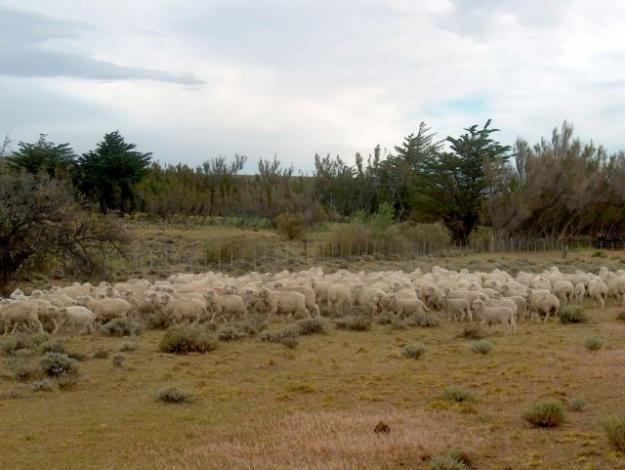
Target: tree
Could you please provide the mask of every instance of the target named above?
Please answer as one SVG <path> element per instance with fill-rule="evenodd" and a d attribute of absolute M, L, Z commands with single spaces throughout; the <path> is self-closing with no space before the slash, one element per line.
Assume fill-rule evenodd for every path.
<path fill-rule="evenodd" d="M 452 234 L 455 241 L 466 243 L 471 232 L 479 221 L 482 204 L 488 196 L 490 179 L 488 173 L 501 171 L 508 162 L 510 147 L 502 145 L 491 138 L 491 134 L 499 130 L 489 128 L 492 121 L 488 120 L 481 130 L 475 125 L 466 129 L 467 132 L 458 138 L 448 137 L 446 141 L 450 144 L 451 152 L 440 152 L 435 158 L 426 163 L 420 174 L 419 182 L 422 187 L 420 191 L 421 205 L 425 211 L 441 219 Z"/>
<path fill-rule="evenodd" d="M 235 154 L 234 160 L 229 165 L 224 157 L 218 157 L 205 161 L 199 169 L 203 177 L 205 185 L 209 192 L 209 215 L 213 215 L 215 210 L 216 202 L 216 196 L 219 190 L 222 206 L 235 187 L 234 178 L 241 171 L 247 160 L 246 156 Z"/>
<path fill-rule="evenodd" d="M 98 202 L 102 211 L 106 213 L 110 209 L 118 209 L 123 212 L 133 212 L 136 208 L 134 187 L 148 172 L 151 160 L 151 153 L 142 153 L 135 150 L 136 144 L 126 143 L 119 131 L 106 134 L 95 150 L 84 154 L 77 161 L 76 183 L 79 189 L 88 197 Z"/>
<path fill-rule="evenodd" d="M 48 263 L 58 260 L 67 263 L 73 262 L 78 273 L 92 274 L 99 265 L 96 253 L 109 245 L 117 247 L 127 240 L 124 231 L 114 219 L 93 216 L 83 211 L 76 202 L 66 182 L 43 175 L 17 174 L 0 175 L 0 293 L 6 293 L 12 283 L 17 277 L 40 269 Z"/>
<path fill-rule="evenodd" d="M 45 172 L 52 177 L 56 177 L 62 174 L 67 175 L 71 169 L 75 161 L 76 155 L 68 143 L 56 144 L 48 140 L 46 134 L 40 134 L 39 140 L 35 143 L 18 142 L 18 149 L 6 158 L 7 165 L 15 171 L 24 171 L 33 174 L 37 174 L 41 172 Z"/>

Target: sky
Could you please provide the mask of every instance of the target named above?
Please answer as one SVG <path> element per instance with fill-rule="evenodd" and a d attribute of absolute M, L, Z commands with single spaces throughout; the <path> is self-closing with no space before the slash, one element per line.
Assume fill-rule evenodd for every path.
<path fill-rule="evenodd" d="M 248 155 L 250 172 L 259 158 L 273 158 L 304 172 L 311 172 L 315 153 L 338 155 L 351 162 L 356 151 L 368 156 L 377 143 L 390 150 L 424 121 L 443 138 L 491 118 L 502 142 L 512 144 L 520 135 L 533 143 L 567 119 L 582 138 L 604 145 L 611 151 L 625 149 L 625 133 L 622 126 L 625 115 L 625 2 L 616 0 L 145 0 L 0 0 L 0 138 L 8 133 L 14 149 L 18 141 L 35 141 L 42 132 L 55 142 L 70 142 L 78 153 L 92 149 L 106 132 L 118 130 L 142 151 L 151 151 L 160 163 L 184 163 L 194 166 L 213 156 Z"/>

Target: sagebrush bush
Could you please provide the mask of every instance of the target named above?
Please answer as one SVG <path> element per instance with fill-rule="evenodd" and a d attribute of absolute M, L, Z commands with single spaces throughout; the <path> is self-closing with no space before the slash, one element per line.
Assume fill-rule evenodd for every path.
<path fill-rule="evenodd" d="M 461 403 L 474 400 L 474 394 L 468 390 L 458 386 L 449 386 L 443 390 L 441 396 L 444 400 L 456 402 Z"/>
<path fill-rule="evenodd" d="M 423 343 L 417 341 L 417 342 L 410 343 L 403 346 L 401 350 L 401 354 L 405 357 L 412 359 L 419 359 L 427 350 Z"/>
<path fill-rule="evenodd" d="M 5 355 L 9 355 L 18 349 L 18 342 L 16 338 L 12 336 L 7 337 L 0 340 L 0 351 Z"/>
<path fill-rule="evenodd" d="M 586 401 L 580 398 L 576 398 L 570 401 L 570 409 L 573 411 L 583 411 L 586 405 Z"/>
<path fill-rule="evenodd" d="M 182 354 L 193 352 L 205 353 L 214 350 L 217 346 L 217 341 L 215 337 L 206 330 L 196 326 L 192 327 L 173 325 L 166 330 L 160 342 L 159 348 L 162 352 Z"/>
<path fill-rule="evenodd" d="M 310 335 L 315 334 L 324 333 L 326 328 L 326 324 L 324 320 L 320 318 L 313 318 L 300 320 L 295 324 L 295 326 L 299 334 L 300 335 Z"/>
<path fill-rule="evenodd" d="M 122 342 L 119 348 L 120 353 L 121 352 L 131 352 L 136 350 L 138 346 L 136 342 L 134 341 L 125 341 L 123 342 Z"/>
<path fill-rule="evenodd" d="M 93 354 L 93 357 L 96 359 L 105 359 L 109 357 L 110 353 L 108 350 L 100 349 Z"/>
<path fill-rule="evenodd" d="M 275 219 L 275 221 L 278 232 L 290 240 L 294 240 L 300 238 L 303 234 L 306 228 L 307 224 L 306 218 L 302 214 L 285 212 L 278 215 Z"/>
<path fill-rule="evenodd" d="M 285 345 L 291 349 L 295 349 L 297 347 L 298 343 L 299 330 L 294 326 L 290 326 L 280 330 L 268 331 L 263 332 L 259 337 L 261 341 L 277 343 Z"/>
<path fill-rule="evenodd" d="M 599 337 L 595 336 L 590 336 L 585 339 L 584 344 L 586 349 L 590 351 L 595 351 L 601 349 L 603 345 L 603 342 Z"/>
<path fill-rule="evenodd" d="M 28 360 L 15 360 L 10 363 L 9 367 L 12 372 L 15 379 L 19 381 L 28 381 L 41 376 L 42 372 L 41 368 L 36 364 Z"/>
<path fill-rule="evenodd" d="M 594 257 L 605 257 L 605 253 L 602 251 L 594 251 L 591 256 Z"/>
<path fill-rule="evenodd" d="M 112 363 L 113 367 L 118 368 L 123 368 L 125 360 L 126 360 L 126 356 L 122 354 L 115 354 L 112 358 Z"/>
<path fill-rule="evenodd" d="M 621 452 L 625 452 L 625 414 L 610 417 L 604 421 L 603 426 L 611 445 Z"/>
<path fill-rule="evenodd" d="M 40 350 L 43 354 L 50 352 L 61 353 L 65 353 L 65 346 L 63 342 L 57 339 L 47 341 L 40 345 Z"/>
<path fill-rule="evenodd" d="M 334 322 L 337 328 L 346 330 L 359 331 L 366 331 L 370 329 L 371 325 L 371 321 L 369 318 L 362 316 L 348 316 L 340 318 L 334 319 Z"/>
<path fill-rule="evenodd" d="M 157 400 L 166 403 L 178 404 L 185 403 L 189 403 L 192 398 L 192 394 L 174 387 L 166 387 L 158 390 L 155 395 Z"/>
<path fill-rule="evenodd" d="M 470 348 L 473 352 L 485 355 L 491 352 L 494 345 L 489 341 L 485 339 L 480 339 L 482 340 L 472 341 Z"/>
<path fill-rule="evenodd" d="M 429 313 L 424 312 L 415 314 L 405 319 L 406 324 L 409 326 L 413 326 L 425 328 L 435 327 L 439 326 L 440 322 L 437 317 Z"/>
<path fill-rule="evenodd" d="M 616 317 L 616 320 L 623 322 L 625 322 L 625 311 L 621 311 L 623 312 L 618 313 Z"/>
<path fill-rule="evenodd" d="M 388 312 L 383 312 L 375 317 L 375 322 L 381 325 L 385 325 L 392 324 L 395 320 L 395 316 L 392 314 Z"/>
<path fill-rule="evenodd" d="M 32 383 L 31 387 L 33 392 L 38 392 L 51 391 L 52 389 L 52 385 L 50 381 L 46 379 L 42 379 L 44 380 L 37 381 Z"/>
<path fill-rule="evenodd" d="M 51 352 L 45 354 L 40 361 L 41 368 L 46 375 L 53 377 L 76 374 L 78 371 L 78 366 L 76 361 L 64 354 Z"/>
<path fill-rule="evenodd" d="M 118 318 L 110 321 L 101 326 L 100 329 L 101 333 L 107 336 L 119 337 L 140 335 L 142 333 L 142 329 L 141 325 L 133 320 L 126 318 Z"/>
<path fill-rule="evenodd" d="M 472 468 L 464 462 L 461 457 L 452 452 L 448 452 L 443 454 L 433 456 L 429 461 L 429 469 L 434 470 L 466 470 Z"/>
<path fill-rule="evenodd" d="M 524 420 L 537 427 L 557 427 L 565 421 L 565 412 L 563 404 L 558 400 L 549 399 L 539 401 L 527 409 L 522 416 Z"/>
<path fill-rule="evenodd" d="M 568 305 L 561 308 L 559 314 L 559 318 L 562 324 L 578 323 L 582 323 L 586 321 L 586 317 L 584 311 L 582 307 L 578 305 Z"/>
<path fill-rule="evenodd" d="M 160 330 L 164 330 L 171 326 L 173 321 L 171 316 L 165 312 L 160 310 L 158 310 L 145 316 L 144 319 L 145 324 L 148 329 Z"/>
<path fill-rule="evenodd" d="M 70 358 L 80 362 L 86 361 L 89 357 L 85 354 L 80 352 L 74 351 L 69 351 L 71 352 L 66 352 L 66 355 Z"/>
<path fill-rule="evenodd" d="M 481 325 L 482 324 L 474 324 L 465 326 L 459 336 L 460 337 L 467 339 L 479 340 L 487 336 L 487 333 Z"/>
<path fill-rule="evenodd" d="M 235 323 L 232 323 L 221 326 L 217 331 L 217 336 L 219 340 L 224 341 L 231 341 L 244 338 L 248 336 L 247 331 L 243 328 L 241 324 Z"/>
<path fill-rule="evenodd" d="M 266 316 L 255 314 L 250 314 L 247 319 L 242 325 L 243 329 L 251 336 L 256 335 L 263 331 L 267 328 L 268 324 Z"/>

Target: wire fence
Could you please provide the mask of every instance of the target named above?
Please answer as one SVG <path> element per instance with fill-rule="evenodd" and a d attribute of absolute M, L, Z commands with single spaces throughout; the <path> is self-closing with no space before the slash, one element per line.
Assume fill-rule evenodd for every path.
<path fill-rule="evenodd" d="M 560 252 L 565 254 L 570 250 L 590 249 L 607 250 L 625 250 L 625 242 L 621 241 L 593 240 L 585 239 L 565 241 L 555 239 L 537 238 L 509 238 L 505 239 L 486 239 L 464 243 L 453 243 L 410 241 L 404 239 L 394 240 L 382 240 L 340 243 L 304 240 L 297 245 L 290 244 L 288 251 L 283 245 L 272 243 L 259 243 L 232 240 L 228 243 L 205 243 L 202 252 L 186 253 L 177 252 L 174 246 L 148 253 L 136 249 L 127 254 L 126 263 L 136 271 L 176 265 L 187 265 L 197 269 L 223 269 L 241 265 L 251 267 L 260 266 L 268 262 L 283 261 L 287 263 L 297 261 L 309 263 L 317 261 L 361 259 L 374 261 L 381 260 L 409 261 L 429 257 L 461 255 L 472 253 L 521 253 Z"/>

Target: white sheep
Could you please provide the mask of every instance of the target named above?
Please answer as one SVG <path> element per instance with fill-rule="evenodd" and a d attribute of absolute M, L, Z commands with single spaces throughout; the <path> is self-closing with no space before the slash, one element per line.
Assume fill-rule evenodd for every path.
<path fill-rule="evenodd" d="M 500 323 L 506 327 L 512 332 L 516 332 L 516 320 L 514 312 L 510 307 L 502 305 L 496 306 L 486 306 L 484 301 L 477 299 L 473 305 L 476 312 L 479 316 L 483 324 L 488 325 L 494 323 Z"/>
<path fill-rule="evenodd" d="M 126 300 L 119 298 L 113 298 L 95 299 L 90 296 L 81 296 L 76 299 L 76 304 L 87 308 L 96 314 L 97 319 L 105 322 L 113 319 L 120 318 L 125 319 L 131 309 L 131 304 Z"/>
<path fill-rule="evenodd" d="M 171 294 L 165 293 L 160 298 L 160 308 L 177 323 L 187 320 L 195 324 L 199 323 L 207 310 L 206 301 L 195 298 L 174 298 Z"/>
<path fill-rule="evenodd" d="M 419 298 L 402 298 L 397 296 L 397 294 L 392 294 L 386 297 L 384 306 L 390 310 L 396 315 L 401 318 L 411 316 L 417 314 L 421 315 L 430 311 L 424 303 Z"/>
<path fill-rule="evenodd" d="M 608 293 L 608 288 L 604 281 L 600 279 L 596 279 L 591 281 L 588 289 L 588 293 L 590 297 L 596 300 L 601 308 L 605 308 L 605 303 Z"/>
<path fill-rule="evenodd" d="M 9 304 L 2 305 L 0 308 L 0 318 L 4 323 L 4 336 L 8 333 L 9 327 L 13 324 L 12 334 L 14 333 L 19 325 L 20 324 L 25 324 L 28 326 L 33 326 L 37 328 L 39 332 L 43 332 L 43 326 L 39 320 L 38 313 L 40 306 L 37 304 L 27 301 L 20 300 Z"/>
<path fill-rule="evenodd" d="M 473 319 L 472 314 L 469 303 L 466 299 L 452 299 L 447 297 L 447 294 L 443 293 L 440 297 L 440 301 L 442 304 L 450 320 L 452 319 L 457 320 L 463 320 L 467 317 L 471 322 Z"/>
<path fill-rule="evenodd" d="M 585 296 L 586 292 L 586 287 L 584 283 L 585 282 L 577 282 L 579 283 L 575 284 L 574 291 L 574 295 L 576 300 L 579 305 L 581 305 Z"/>
<path fill-rule="evenodd" d="M 247 318 L 248 312 L 246 304 L 243 297 L 234 294 L 218 295 L 213 291 L 209 291 L 205 296 L 208 304 L 208 309 L 213 313 L 210 320 L 211 324 L 216 318 L 228 321 L 237 318 L 242 320 Z"/>
<path fill-rule="evenodd" d="M 58 327 L 59 328 L 65 325 L 84 328 L 81 333 L 89 332 L 93 334 L 96 318 L 96 314 L 84 306 L 70 306 L 58 310 L 61 314 L 60 321 Z"/>

